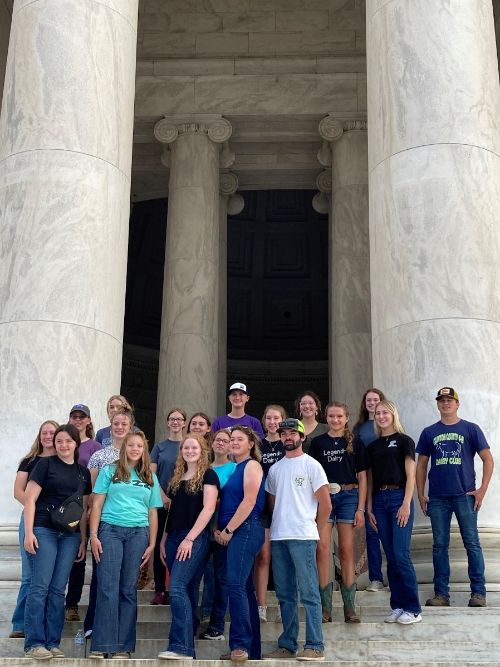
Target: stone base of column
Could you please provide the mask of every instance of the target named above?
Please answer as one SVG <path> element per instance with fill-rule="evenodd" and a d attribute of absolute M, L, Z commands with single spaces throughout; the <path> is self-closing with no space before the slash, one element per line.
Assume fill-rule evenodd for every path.
<path fill-rule="evenodd" d="M 412 558 L 419 583 L 433 583 L 432 546 L 432 532 L 430 526 L 414 528 L 412 539 Z M 486 566 L 486 577 L 487 589 L 493 584 L 500 584 L 500 528 L 485 527 L 478 530 Z M 457 525 L 452 525 L 450 537 L 450 556 L 451 570 L 450 583 L 469 584 L 467 569 L 467 556 Z"/>

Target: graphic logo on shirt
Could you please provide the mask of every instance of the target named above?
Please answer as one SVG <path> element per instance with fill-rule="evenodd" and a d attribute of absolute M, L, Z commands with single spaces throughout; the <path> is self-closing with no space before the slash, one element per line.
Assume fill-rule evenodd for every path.
<path fill-rule="evenodd" d="M 146 483 L 139 479 L 131 480 L 127 481 L 123 480 L 114 480 L 113 478 L 112 483 L 115 484 L 121 483 L 131 485 L 136 487 L 151 488 L 151 487 L 146 484 Z"/>
<path fill-rule="evenodd" d="M 457 433 L 444 433 L 433 438 L 433 444 L 435 448 L 435 465 L 462 465 L 461 452 L 461 448 L 464 441 L 464 436 Z"/>
<path fill-rule="evenodd" d="M 391 440 L 388 445 L 388 448 L 395 447 L 397 447 L 397 441 L 395 440 Z"/>
<path fill-rule="evenodd" d="M 302 487 L 303 487 L 305 481 L 305 477 L 296 475 L 294 478 L 294 482 L 297 486 Z"/>
<path fill-rule="evenodd" d="M 327 462 L 341 462 L 343 458 L 343 454 L 346 452 L 346 448 L 344 447 L 340 449 L 323 450 L 325 455 Z"/>

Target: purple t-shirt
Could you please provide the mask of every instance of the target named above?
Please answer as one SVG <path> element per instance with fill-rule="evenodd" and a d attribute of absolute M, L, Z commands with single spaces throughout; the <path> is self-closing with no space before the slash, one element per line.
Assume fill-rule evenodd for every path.
<path fill-rule="evenodd" d="M 102 445 L 97 440 L 89 439 L 81 444 L 79 448 L 79 454 L 78 463 L 82 466 L 86 468 L 91 456 L 97 451 L 102 450 Z"/>
<path fill-rule="evenodd" d="M 261 440 L 264 436 L 263 430 L 259 420 L 251 415 L 246 414 L 241 417 L 235 418 L 228 415 L 223 415 L 216 418 L 212 424 L 211 428 L 214 433 L 218 430 L 232 428 L 241 425 L 247 426 L 256 432 Z"/>

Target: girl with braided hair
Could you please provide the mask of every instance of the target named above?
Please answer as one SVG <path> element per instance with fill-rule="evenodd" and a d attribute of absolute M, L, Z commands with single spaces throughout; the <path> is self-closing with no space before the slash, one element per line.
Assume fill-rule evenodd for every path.
<path fill-rule="evenodd" d="M 355 590 L 354 528 L 363 527 L 367 488 L 367 476 L 366 471 L 369 467 L 365 448 L 361 442 L 355 439 L 348 426 L 349 412 L 345 404 L 338 402 L 331 402 L 325 408 L 326 420 L 329 428 L 328 432 L 313 439 L 308 454 L 317 460 L 323 467 L 328 478 L 333 509 L 329 521 L 321 532 L 317 550 L 317 561 L 324 622 L 332 621 L 332 592 L 333 586 L 330 575 L 330 564 L 333 523 L 337 524 L 342 580 L 340 587 L 343 600 L 345 622 L 356 623 L 360 620 L 355 611 Z"/>

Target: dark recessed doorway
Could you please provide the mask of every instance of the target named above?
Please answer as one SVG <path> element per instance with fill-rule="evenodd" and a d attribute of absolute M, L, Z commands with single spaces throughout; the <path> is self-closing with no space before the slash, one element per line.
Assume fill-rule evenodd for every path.
<path fill-rule="evenodd" d="M 324 399 L 328 399 L 328 217 L 317 213 L 312 208 L 313 191 L 274 190 L 241 192 L 246 202 L 242 213 L 228 218 L 228 381 L 245 380 L 253 392 L 249 412 L 259 416 L 267 402 L 281 402 L 291 411 L 294 396 L 304 387 L 313 389 Z M 139 423 L 151 437 L 154 432 L 163 281 L 163 272 L 167 209 L 167 199 L 135 203 L 131 211 L 125 319 L 122 391 L 135 405 Z"/>

